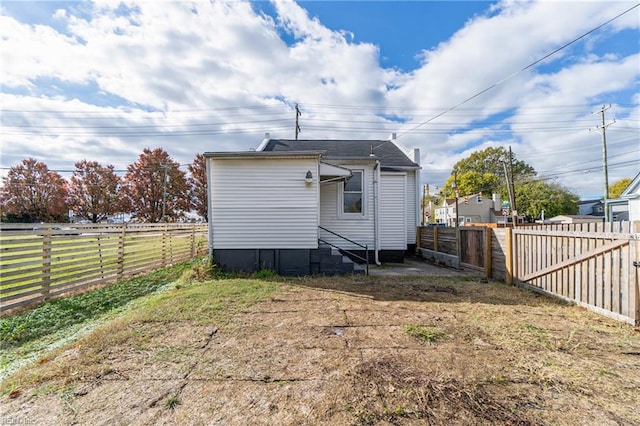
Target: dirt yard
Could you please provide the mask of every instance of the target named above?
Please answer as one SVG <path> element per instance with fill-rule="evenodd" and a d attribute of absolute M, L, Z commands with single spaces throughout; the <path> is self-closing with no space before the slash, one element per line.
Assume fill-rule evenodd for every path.
<path fill-rule="evenodd" d="M 297 425 L 301 424 L 362 425 L 388 424 L 417 425 L 623 425 L 640 424 L 640 331 L 635 328 L 518 288 L 496 283 L 480 283 L 473 277 L 388 276 L 275 280 L 231 280 L 227 283 L 239 293 L 212 293 L 221 282 L 198 283 L 169 291 L 139 309 L 108 324 L 71 345 L 56 351 L 2 383 L 1 424 L 174 425 Z M 252 304 L 240 292 L 240 288 L 258 289 L 267 284 L 272 288 Z"/>

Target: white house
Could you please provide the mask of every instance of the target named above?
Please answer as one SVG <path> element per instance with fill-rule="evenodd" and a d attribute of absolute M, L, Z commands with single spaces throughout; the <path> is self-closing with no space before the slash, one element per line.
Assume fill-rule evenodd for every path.
<path fill-rule="evenodd" d="M 634 221 L 640 221 L 640 174 L 639 172 L 627 187 L 622 193 L 619 198 L 627 201 L 628 220 L 633 222 Z"/>
<path fill-rule="evenodd" d="M 416 247 L 416 226 L 419 222 L 419 150 L 409 153 L 393 140 L 294 140 L 272 139 L 267 137 L 255 151 L 204 153 L 207 160 L 210 253 L 223 269 L 249 271 L 272 269 L 283 275 L 330 274 L 353 271 L 353 263 L 342 257 L 344 253 L 353 259 L 369 257 L 370 262 L 401 261 L 406 251 Z"/>
<path fill-rule="evenodd" d="M 445 198 L 440 206 L 435 209 L 435 222 L 439 224 L 445 224 L 448 226 L 455 226 L 456 212 L 456 203 L 455 199 L 449 199 Z"/>

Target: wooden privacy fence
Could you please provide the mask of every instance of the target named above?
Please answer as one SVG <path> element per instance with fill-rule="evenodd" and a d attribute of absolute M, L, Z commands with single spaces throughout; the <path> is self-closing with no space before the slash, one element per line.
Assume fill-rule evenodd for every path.
<path fill-rule="evenodd" d="M 92 286 L 114 282 L 125 277 L 167 266 L 207 254 L 207 224 L 146 224 L 68 225 L 2 224 L 0 230 L 0 312 L 47 299 L 59 295 Z"/>
<path fill-rule="evenodd" d="M 456 267 L 464 267 L 480 271 L 491 271 L 490 261 L 491 256 L 486 254 L 486 247 L 491 245 L 491 232 L 484 227 L 463 227 L 458 229 L 449 227 L 420 227 L 419 232 L 419 245 L 418 249 L 423 256 L 440 263 Z"/>
<path fill-rule="evenodd" d="M 431 250 L 435 252 L 458 256 L 457 255 L 457 231 L 455 228 L 447 227 L 421 227 L 419 231 L 419 247 L 425 249 Z"/>
<path fill-rule="evenodd" d="M 640 324 L 640 245 L 639 222 L 633 229 L 630 223 L 626 221 L 626 225 L 619 224 L 616 230 L 610 223 L 584 224 L 571 227 L 559 225 L 540 228 L 516 228 L 506 232 L 511 233 L 512 259 L 508 268 L 507 281 L 511 274 L 514 282 L 525 285 L 539 291 L 565 299 L 607 316 L 633 324 Z"/>
<path fill-rule="evenodd" d="M 438 260 L 439 255 L 454 257 L 456 262 L 447 264 L 480 271 L 488 278 L 514 283 L 573 302 L 606 316 L 640 326 L 640 222 L 615 222 L 565 225 L 543 225 L 509 228 L 471 227 L 451 228 L 421 227 L 418 252 L 424 257 Z"/>

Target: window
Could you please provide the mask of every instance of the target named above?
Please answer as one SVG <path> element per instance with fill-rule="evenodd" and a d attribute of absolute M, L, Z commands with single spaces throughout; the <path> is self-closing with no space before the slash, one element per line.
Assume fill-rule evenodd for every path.
<path fill-rule="evenodd" d="M 343 186 L 343 213 L 348 214 L 357 214 L 364 215 L 363 206 L 363 171 L 352 171 L 352 176 L 345 180 Z"/>

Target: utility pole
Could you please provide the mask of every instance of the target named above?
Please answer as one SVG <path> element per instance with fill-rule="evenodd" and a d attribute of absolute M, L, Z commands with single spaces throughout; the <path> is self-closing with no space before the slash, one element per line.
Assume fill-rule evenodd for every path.
<path fill-rule="evenodd" d="M 458 169 L 454 170 L 454 185 L 453 185 L 455 193 L 455 225 L 457 229 L 459 226 L 459 211 L 458 213 L 459 207 L 459 203 L 458 201 L 459 193 L 457 185 L 457 170 Z"/>
<path fill-rule="evenodd" d="M 423 188 L 423 194 L 421 206 L 422 217 L 421 222 L 423 226 L 427 224 L 425 220 L 426 204 L 427 200 L 429 196 L 429 185 L 424 183 Z"/>
<path fill-rule="evenodd" d="M 509 202 L 512 212 L 512 219 L 513 225 L 515 228 L 516 217 L 515 213 L 513 215 L 514 209 L 514 199 L 515 201 L 514 191 L 512 187 L 512 180 L 510 179 L 510 175 L 508 170 L 506 161 L 502 161 L 504 167 L 505 179 L 509 198 Z M 507 223 L 504 224 L 506 228 Z M 506 222 L 506 216 L 504 221 Z"/>
<path fill-rule="evenodd" d="M 301 115 L 301 113 L 298 104 L 296 104 L 295 107 L 295 140 L 298 140 L 298 136 L 301 130 L 300 129 L 299 122 L 299 118 Z"/>
<path fill-rule="evenodd" d="M 516 197 L 514 177 L 513 164 L 513 157 L 512 153 L 511 146 L 509 146 L 509 153 L 510 171 L 511 191 L 512 197 L 511 201 L 512 207 L 512 217 L 514 229 L 517 225 L 517 219 L 518 213 L 517 215 Z"/>
<path fill-rule="evenodd" d="M 601 124 L 596 128 L 601 130 L 602 134 L 602 142 L 603 164 L 603 182 L 604 188 L 603 194 L 604 214 L 604 221 L 608 222 L 610 221 L 608 205 L 609 192 L 608 187 L 608 169 L 607 160 L 606 137 L 606 128 L 612 124 L 616 123 L 615 118 L 610 124 L 605 124 L 605 111 L 611 108 L 611 103 L 607 106 L 603 106 L 599 111 L 601 115 Z"/>

